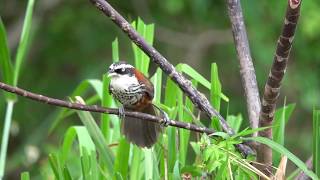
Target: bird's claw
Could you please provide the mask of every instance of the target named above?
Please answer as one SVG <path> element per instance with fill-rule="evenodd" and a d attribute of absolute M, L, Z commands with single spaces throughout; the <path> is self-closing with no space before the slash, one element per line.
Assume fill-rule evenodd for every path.
<path fill-rule="evenodd" d="M 123 106 L 120 106 L 119 109 L 119 117 L 122 121 L 125 117 L 125 111 Z"/>
<path fill-rule="evenodd" d="M 161 122 L 160 123 L 161 126 L 163 127 L 167 127 L 170 123 L 169 117 L 168 117 L 167 113 L 166 113 L 162 111 L 162 116 L 163 118 Z"/>

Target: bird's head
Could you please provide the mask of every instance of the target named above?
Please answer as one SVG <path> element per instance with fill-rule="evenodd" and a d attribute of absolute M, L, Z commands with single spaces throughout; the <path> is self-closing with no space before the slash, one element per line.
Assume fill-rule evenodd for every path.
<path fill-rule="evenodd" d="M 124 61 L 119 61 L 121 62 L 118 62 L 111 64 L 108 70 L 108 77 L 113 78 L 118 77 L 127 76 L 131 77 L 135 75 L 134 74 L 135 68 L 131 65 Z"/>

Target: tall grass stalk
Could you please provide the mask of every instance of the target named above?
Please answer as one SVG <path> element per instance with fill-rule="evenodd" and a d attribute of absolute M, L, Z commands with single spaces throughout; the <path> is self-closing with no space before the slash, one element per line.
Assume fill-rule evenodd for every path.
<path fill-rule="evenodd" d="M 33 9 L 35 0 L 29 0 L 28 3 L 24 21 L 22 29 L 22 35 L 21 33 L 20 41 L 16 55 L 16 61 L 14 66 L 14 70 L 12 70 L 11 62 L 9 49 L 7 45 L 6 39 L 6 35 L 4 27 L 1 21 L 1 37 L 3 37 L 0 41 L 2 41 L 0 44 L 1 54 L 1 58 L 6 57 L 1 61 L 6 61 L 7 66 L 2 67 L 1 71 L 7 72 L 5 81 L 8 81 L 5 83 L 11 83 L 15 86 L 17 85 L 18 81 L 19 74 L 22 64 L 27 52 L 28 46 L 30 39 L 32 20 Z M 1 151 L 0 158 L 0 180 L 2 180 L 4 175 L 5 169 L 7 149 L 9 140 L 9 135 L 12 118 L 12 113 L 14 108 L 15 100 L 12 100 L 9 95 L 7 98 L 7 107 L 5 116 L 4 127 L 2 137 Z"/>
<path fill-rule="evenodd" d="M 0 156 L 0 180 L 2 180 L 4 176 L 5 167 L 7 150 L 9 138 L 10 127 L 12 118 L 12 114 L 15 101 L 8 101 L 7 106 L 5 118 L 4 125 L 2 140 Z"/>

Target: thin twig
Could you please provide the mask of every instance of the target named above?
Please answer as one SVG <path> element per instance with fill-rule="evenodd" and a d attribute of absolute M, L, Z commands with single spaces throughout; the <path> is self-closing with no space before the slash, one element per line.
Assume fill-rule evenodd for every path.
<path fill-rule="evenodd" d="M 146 42 L 122 16 L 109 4 L 103 0 L 89 0 L 118 26 L 122 29 L 135 44 L 149 56 L 151 60 L 159 66 L 162 70 L 164 72 L 177 84 L 184 93 L 188 96 L 195 106 L 205 113 L 206 113 L 209 118 L 216 117 L 220 120 L 220 124 L 223 130 L 230 135 L 235 134 L 233 129 L 229 127 L 225 120 L 210 104 L 207 98 L 193 87 L 191 81 L 187 79 L 180 73 L 176 71 L 173 65 L 169 63 L 167 59 L 163 56 L 154 48 Z M 254 153 L 251 148 L 243 144 L 238 144 L 237 147 L 245 156 L 249 154 Z"/>
<path fill-rule="evenodd" d="M 300 13 L 301 0 L 288 0 L 287 9 L 283 26 L 282 32 L 278 40 L 275 54 L 274 59 L 264 91 L 261 108 L 260 118 L 260 127 L 271 127 L 273 121 L 276 105 L 280 92 L 281 82 L 285 73 L 289 56 L 296 27 Z M 265 145 L 261 144 L 258 151 L 258 162 L 262 163 L 268 166 L 272 166 L 272 152 L 271 148 Z M 270 128 L 259 132 L 259 136 L 266 137 L 272 139 L 272 129 Z M 265 173 L 270 172 L 269 170 L 265 169 Z"/>
<path fill-rule="evenodd" d="M 233 35 L 238 57 L 240 64 L 240 74 L 246 98 L 248 115 L 251 128 L 258 128 L 259 122 L 259 115 L 261 106 L 259 92 L 257 84 L 256 76 L 252 60 L 248 41 L 245 24 L 244 23 L 241 5 L 239 0 L 227 0 L 228 11 L 229 17 L 231 22 Z M 258 132 L 254 132 L 253 136 L 257 136 Z"/>
<path fill-rule="evenodd" d="M 94 112 L 109 114 L 119 115 L 119 110 L 114 108 L 107 108 L 96 106 L 98 105 L 89 106 L 78 103 L 74 103 L 58 99 L 53 98 L 38 94 L 30 92 L 20 88 L 11 86 L 2 82 L 0 82 L 0 89 L 2 89 L 8 92 L 9 92 L 43 103 L 66 108 L 78 110 Z M 179 121 L 169 120 L 168 125 L 193 131 L 202 133 L 211 134 L 215 132 L 214 130 L 204 127 L 200 127 L 190 123 L 187 123 Z M 162 118 L 148 114 L 138 112 L 126 111 L 125 116 L 133 117 L 144 120 L 151 121 L 157 123 L 164 123 L 164 120 Z"/>

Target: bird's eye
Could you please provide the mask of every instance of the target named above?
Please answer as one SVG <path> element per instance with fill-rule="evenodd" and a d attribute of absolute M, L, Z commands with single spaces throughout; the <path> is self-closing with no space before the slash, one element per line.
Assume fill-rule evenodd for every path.
<path fill-rule="evenodd" d="M 119 74 L 124 74 L 126 72 L 122 70 L 125 70 L 123 68 L 121 69 L 116 69 L 115 72 Z"/>

